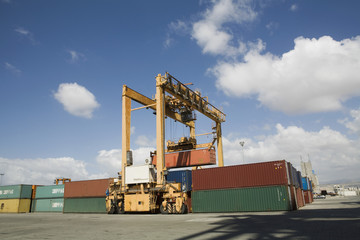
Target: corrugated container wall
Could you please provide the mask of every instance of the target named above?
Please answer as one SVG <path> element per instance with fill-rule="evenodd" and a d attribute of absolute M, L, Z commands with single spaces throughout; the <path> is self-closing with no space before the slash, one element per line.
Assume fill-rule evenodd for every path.
<path fill-rule="evenodd" d="M 299 208 L 305 206 L 305 202 L 304 198 L 303 191 L 301 188 L 296 188 L 296 194 L 297 204 Z"/>
<path fill-rule="evenodd" d="M 64 198 L 75 198 L 94 197 L 105 197 L 106 195 L 106 189 L 108 188 L 109 184 L 109 179 L 99 179 L 97 180 L 77 181 L 67 182 L 65 183 Z"/>
<path fill-rule="evenodd" d="M 310 190 L 309 189 L 309 181 L 307 177 L 302 177 L 302 187 L 304 191 Z"/>
<path fill-rule="evenodd" d="M 63 198 L 64 196 L 64 185 L 51 185 L 47 186 L 38 186 L 36 189 L 35 199 L 46 198 Z"/>
<path fill-rule="evenodd" d="M 180 171 L 169 171 L 167 176 L 167 180 L 168 182 L 172 182 L 181 183 L 182 190 L 183 192 L 187 192 L 192 190 L 192 175 L 191 170 L 182 170 Z"/>
<path fill-rule="evenodd" d="M 11 185 L 7 186 L 0 186 L 0 199 L 31 199 L 32 195 L 32 185 Z"/>
<path fill-rule="evenodd" d="M 215 150 L 213 149 L 207 150 L 209 149 L 200 149 L 198 150 L 185 151 L 179 152 L 169 153 L 165 154 L 165 165 L 168 169 L 173 168 L 186 167 L 204 165 L 215 165 L 216 163 L 216 157 Z M 156 156 L 155 154 L 152 158 L 152 162 L 155 166 L 156 164 Z"/>
<path fill-rule="evenodd" d="M 64 201 L 64 207 L 63 212 L 66 213 L 106 213 L 106 201 L 104 197 L 100 197 L 102 198 L 66 198 Z"/>
<path fill-rule="evenodd" d="M 193 191 L 199 190 L 220 189 L 263 186 L 276 185 L 290 185 L 287 168 L 286 160 L 282 160 L 280 161 L 275 161 L 241 165 L 195 170 L 192 171 L 192 177 Z"/>
<path fill-rule="evenodd" d="M 28 199 L 0 199 L 0 213 L 28 213 L 30 210 L 31 199 L 30 198 Z"/>
<path fill-rule="evenodd" d="M 192 211 L 195 213 L 218 212 L 236 212 L 259 211 L 283 211 L 292 210 L 291 202 L 289 198 L 289 187 L 285 186 L 269 186 L 267 187 L 241 188 L 231 189 L 208 190 L 196 191 L 192 192 Z"/>
<path fill-rule="evenodd" d="M 301 171 L 297 171 L 297 179 L 298 185 L 297 183 L 298 187 L 296 188 L 301 188 L 302 190 L 302 182 Z"/>
<path fill-rule="evenodd" d="M 32 210 L 34 212 L 62 212 L 63 210 L 64 199 L 62 198 L 55 198 L 51 199 L 37 199 L 33 200 L 34 202 Z"/>

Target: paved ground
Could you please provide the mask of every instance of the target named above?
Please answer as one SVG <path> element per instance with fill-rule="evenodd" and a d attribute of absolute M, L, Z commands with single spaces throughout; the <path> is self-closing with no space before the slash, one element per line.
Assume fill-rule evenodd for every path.
<path fill-rule="evenodd" d="M 352 239 L 360 239 L 360 196 L 356 197 L 332 197 L 322 200 L 317 200 L 312 204 L 305 207 L 298 211 L 288 212 L 246 213 L 211 214 L 164 215 L 138 214 L 113 215 L 97 214 L 60 214 L 48 213 L 10 214 L 0 214 L 0 239 L 120 239 L 230 239 Z"/>

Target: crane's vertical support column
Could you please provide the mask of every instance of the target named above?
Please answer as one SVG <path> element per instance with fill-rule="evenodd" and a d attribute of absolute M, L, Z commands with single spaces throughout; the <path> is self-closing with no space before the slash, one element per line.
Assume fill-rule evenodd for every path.
<path fill-rule="evenodd" d="M 123 86 L 122 105 L 122 165 L 121 182 L 122 190 L 125 191 L 125 168 L 127 165 L 127 153 L 130 149 L 130 141 L 131 121 L 131 100 L 129 97 L 125 96 L 125 92 L 127 87 L 126 85 Z"/>
<path fill-rule="evenodd" d="M 162 86 L 162 79 L 161 74 L 158 74 L 156 78 L 156 140 L 156 144 L 157 172 L 157 184 L 163 184 L 163 172 L 165 164 L 165 103 L 164 94 L 165 96 L 164 90 Z"/>
<path fill-rule="evenodd" d="M 195 127 L 189 127 L 190 129 L 190 136 L 191 138 L 195 138 Z M 194 123 L 194 121 L 190 121 L 193 123 Z"/>
<path fill-rule="evenodd" d="M 224 166 L 223 153 L 222 137 L 221 128 L 221 124 L 220 122 L 216 122 L 216 128 L 217 140 L 217 144 L 218 160 L 218 165 L 219 167 L 223 167 Z"/>

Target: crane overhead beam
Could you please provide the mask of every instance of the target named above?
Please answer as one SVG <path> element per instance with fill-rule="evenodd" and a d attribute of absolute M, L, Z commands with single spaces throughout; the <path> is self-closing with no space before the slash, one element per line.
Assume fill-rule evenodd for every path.
<path fill-rule="evenodd" d="M 225 121 L 225 114 L 211 104 L 198 93 L 192 90 L 168 73 L 166 73 L 162 83 L 165 91 L 174 96 L 178 99 L 185 103 L 192 108 L 198 111 L 214 121 L 218 123 L 221 123 Z"/>
<path fill-rule="evenodd" d="M 123 88 L 123 96 L 129 97 L 131 99 L 151 109 L 156 111 L 156 101 L 149 98 L 143 95 L 124 85 Z M 192 121 L 187 122 L 183 122 L 180 114 L 172 111 L 167 107 L 165 107 L 165 112 L 166 116 L 167 116 L 190 127 L 194 128 L 195 126 L 194 122 Z"/>

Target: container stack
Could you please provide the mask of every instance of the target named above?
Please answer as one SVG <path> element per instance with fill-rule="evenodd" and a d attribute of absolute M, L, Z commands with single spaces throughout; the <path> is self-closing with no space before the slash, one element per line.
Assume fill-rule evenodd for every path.
<path fill-rule="evenodd" d="M 167 176 L 167 182 L 171 183 L 173 182 L 177 183 L 181 183 L 181 188 L 183 192 L 186 192 L 188 197 L 186 203 L 187 208 L 188 212 L 192 212 L 191 198 L 192 184 L 192 174 L 191 170 L 181 170 L 177 171 L 170 171 Z"/>
<path fill-rule="evenodd" d="M 35 198 L 33 201 L 32 208 L 32 212 L 62 212 L 63 210 L 64 198 L 64 185 L 50 185 L 48 186 L 37 186 L 36 189 Z"/>
<path fill-rule="evenodd" d="M 307 177 L 302 177 L 302 183 L 304 195 L 305 203 L 308 204 L 313 202 L 313 198 L 312 189 L 311 183 Z"/>
<path fill-rule="evenodd" d="M 301 172 L 299 171 L 297 171 L 297 179 L 296 196 L 298 208 L 305 206 L 305 201 L 303 191 L 302 181 Z"/>
<path fill-rule="evenodd" d="M 64 200 L 64 206 L 63 213 L 106 213 L 106 190 L 109 184 L 109 179 L 100 179 L 96 180 L 79 181 L 67 182 L 65 183 Z"/>
<path fill-rule="evenodd" d="M 32 195 L 32 185 L 12 185 L 8 186 L 0 186 L 0 213 L 25 213 L 30 212 L 31 201 Z"/>
<path fill-rule="evenodd" d="M 193 212 L 226 212 L 259 211 L 287 211 L 296 209 L 295 187 L 294 187 L 291 172 L 292 170 L 289 165 L 285 160 L 241 165 L 213 168 L 203 169 L 192 171 L 192 182 L 193 186 L 192 199 L 192 208 Z"/>

